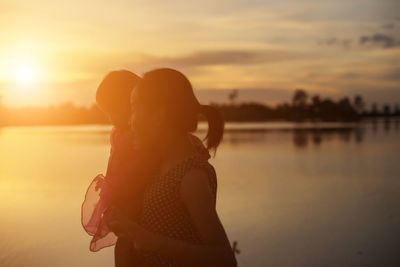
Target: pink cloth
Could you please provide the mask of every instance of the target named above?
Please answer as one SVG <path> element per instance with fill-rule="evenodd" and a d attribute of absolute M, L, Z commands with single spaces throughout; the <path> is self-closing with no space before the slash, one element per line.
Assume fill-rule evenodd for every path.
<path fill-rule="evenodd" d="M 111 246 L 115 244 L 117 240 L 117 236 L 109 229 L 107 225 L 103 219 L 103 215 L 108 207 L 109 203 L 101 197 L 102 190 L 107 190 L 107 186 L 105 184 L 105 178 L 102 174 L 98 174 L 93 180 L 89 186 L 87 190 L 83 204 L 82 203 L 81 216 L 82 224 L 84 228 L 89 235 L 93 236 L 90 243 L 90 251 L 94 252 L 99 250 L 105 247 Z"/>
<path fill-rule="evenodd" d="M 118 206 L 118 203 L 122 203 L 120 200 L 125 198 L 134 191 L 132 185 L 138 188 L 140 184 L 135 184 L 134 169 L 135 151 L 137 151 L 134 146 L 133 139 L 129 131 L 125 130 L 120 130 L 114 127 L 111 133 L 111 149 L 106 176 L 100 174 L 95 177 L 90 184 L 86 192 L 84 201 L 81 210 L 81 219 L 82 225 L 86 232 L 92 236 L 90 244 L 90 251 L 98 251 L 103 248 L 114 245 L 117 241 L 117 237 L 108 227 L 104 219 L 104 212 L 111 206 Z"/>

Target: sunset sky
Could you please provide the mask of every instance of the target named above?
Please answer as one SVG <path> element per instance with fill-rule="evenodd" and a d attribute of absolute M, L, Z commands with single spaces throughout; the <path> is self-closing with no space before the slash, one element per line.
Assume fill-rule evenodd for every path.
<path fill-rule="evenodd" d="M 12 106 L 38 105 L 42 106 L 55 105 L 69 101 L 79 105 L 93 104 L 96 87 L 107 72 L 116 69 L 128 69 L 139 74 L 156 67 L 172 67 L 180 70 L 188 76 L 201 100 L 226 100 L 226 90 L 241 89 L 238 101 L 256 100 L 271 104 L 288 100 L 295 88 L 303 88 L 311 93 L 334 98 L 362 94 L 368 103 L 400 103 L 400 0 L 337 0 L 333 1 L 311 0 L 300 0 L 262 1 L 252 0 L 154 1 L 150 0 L 76 1 L 38 0 L 30 1 L 0 0 L 0 94 L 5 105 Z"/>

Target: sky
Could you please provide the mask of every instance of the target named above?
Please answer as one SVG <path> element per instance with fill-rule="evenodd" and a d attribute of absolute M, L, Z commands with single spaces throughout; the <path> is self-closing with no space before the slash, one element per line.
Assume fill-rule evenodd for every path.
<path fill-rule="evenodd" d="M 149 70 L 160 67 L 169 67 L 179 69 L 188 77 L 201 101 L 227 101 L 227 96 L 234 88 L 239 90 L 238 101 L 257 101 L 273 105 L 290 99 L 295 88 L 303 88 L 311 95 L 318 94 L 323 97 L 337 98 L 361 94 L 369 105 L 374 102 L 395 104 L 400 102 L 400 0 L 337 0 L 333 1 L 313 0 L 282 0 L 278 1 L 262 0 L 208 0 L 198 1 L 180 0 L 78 1 L 38 0 L 32 1 L 0 0 L 0 93 L 4 105 L 11 106 L 43 106 L 56 105 L 67 102 L 87 106 L 93 104 L 96 87 L 108 71 L 119 69 L 128 69 L 140 75 Z"/>

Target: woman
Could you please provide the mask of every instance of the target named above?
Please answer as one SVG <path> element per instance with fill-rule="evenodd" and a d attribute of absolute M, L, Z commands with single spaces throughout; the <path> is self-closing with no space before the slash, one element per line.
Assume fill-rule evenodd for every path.
<path fill-rule="evenodd" d="M 134 222 L 127 219 L 110 220 L 109 225 L 119 236 L 115 251 L 116 266 L 237 266 L 236 261 L 225 232 L 216 212 L 216 191 L 217 183 L 214 168 L 207 162 L 210 157 L 209 150 L 216 150 L 223 136 L 223 121 L 217 110 L 207 105 L 200 105 L 195 96 L 190 82 L 182 73 L 172 69 L 156 69 L 145 74 L 132 94 L 132 126 L 135 138 L 148 153 L 147 164 L 152 170 L 143 195 L 143 203 L 140 218 Z M 205 116 L 210 126 L 206 137 L 207 147 L 190 132 L 196 131 L 199 113 Z"/>

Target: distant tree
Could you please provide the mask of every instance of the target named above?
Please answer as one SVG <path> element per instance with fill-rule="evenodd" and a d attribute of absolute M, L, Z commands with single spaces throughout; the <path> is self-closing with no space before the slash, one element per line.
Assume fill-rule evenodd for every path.
<path fill-rule="evenodd" d="M 306 91 L 302 89 L 296 89 L 293 96 L 292 101 L 292 110 L 290 118 L 295 121 L 303 121 L 308 118 L 309 118 L 307 103 L 308 95 Z"/>
<path fill-rule="evenodd" d="M 345 97 L 340 100 L 337 105 L 337 115 L 341 121 L 353 121 L 359 119 L 359 114 L 358 113 L 351 104 L 351 102 L 348 97 Z"/>
<path fill-rule="evenodd" d="M 231 104 L 211 104 L 215 107 L 220 110 L 226 121 L 259 121 L 278 120 L 301 121 L 309 120 L 316 121 L 356 121 L 361 119 L 362 115 L 382 115 L 378 110 L 377 105 L 374 103 L 371 108 L 371 112 L 367 114 L 363 111 L 365 104 L 361 96 L 356 96 L 353 101 L 346 97 L 336 101 L 328 98 L 322 99 L 317 95 L 312 96 L 310 100 L 306 91 L 302 89 L 297 89 L 294 93 L 291 103 L 282 103 L 273 108 L 261 103 L 252 102 L 248 103 L 234 103 L 238 96 L 238 90 L 232 90 L 228 96 Z M 0 125 L 58 125 L 79 124 L 94 123 L 98 124 L 109 123 L 107 116 L 95 105 L 88 107 L 78 107 L 71 103 L 66 103 L 60 106 L 48 107 L 41 107 L 1 108 L 0 102 Z M 383 115 L 389 116 L 396 114 L 400 115 L 399 105 L 391 106 L 385 104 Z M 300 147 L 304 142 L 304 136 L 300 132 L 295 139 L 295 143 Z M 318 142 L 318 136 L 316 136 L 316 142 Z"/>
<path fill-rule="evenodd" d="M 354 103 L 353 101 L 354 107 L 357 113 L 361 115 L 363 112 L 365 107 L 365 103 L 361 95 L 356 95 L 354 98 Z"/>
<path fill-rule="evenodd" d="M 296 90 L 293 96 L 292 102 L 293 106 L 298 107 L 305 107 L 307 103 L 308 95 L 306 91 L 302 89 L 296 89 Z"/>
<path fill-rule="evenodd" d="M 335 102 L 328 98 L 325 98 L 321 103 L 321 119 L 324 121 L 334 121 L 338 120 L 337 115 L 337 106 Z"/>
<path fill-rule="evenodd" d="M 320 105 L 321 101 L 320 96 L 318 95 L 314 95 L 312 98 L 312 104 L 313 106 L 317 106 Z"/>
<path fill-rule="evenodd" d="M 231 106 L 232 105 L 236 102 L 235 101 L 238 97 L 238 91 L 239 90 L 235 89 L 230 92 L 232 93 L 229 93 L 228 98 L 230 102 Z"/>
<path fill-rule="evenodd" d="M 275 113 L 274 119 L 279 119 L 286 120 L 290 119 L 290 116 L 292 107 L 287 103 L 283 103 L 276 106 L 275 110 L 274 114 Z"/>
<path fill-rule="evenodd" d="M 343 112 L 347 112 L 349 110 L 353 110 L 351 104 L 351 103 L 348 97 L 343 97 L 345 98 L 340 99 L 337 103 L 339 110 Z"/>
<path fill-rule="evenodd" d="M 377 116 L 378 114 L 378 108 L 376 103 L 373 103 L 371 107 L 371 113 L 369 113 L 373 116 Z"/>
<path fill-rule="evenodd" d="M 383 110 L 383 111 L 384 116 L 389 116 L 391 115 L 391 111 L 390 106 L 389 104 L 385 104 Z"/>
<path fill-rule="evenodd" d="M 399 116 L 400 114 L 400 109 L 398 104 L 395 104 L 394 111 L 394 115 Z"/>
<path fill-rule="evenodd" d="M 319 95 L 314 95 L 311 99 L 311 115 L 313 119 L 315 119 L 320 118 L 321 106 L 321 100 Z"/>

